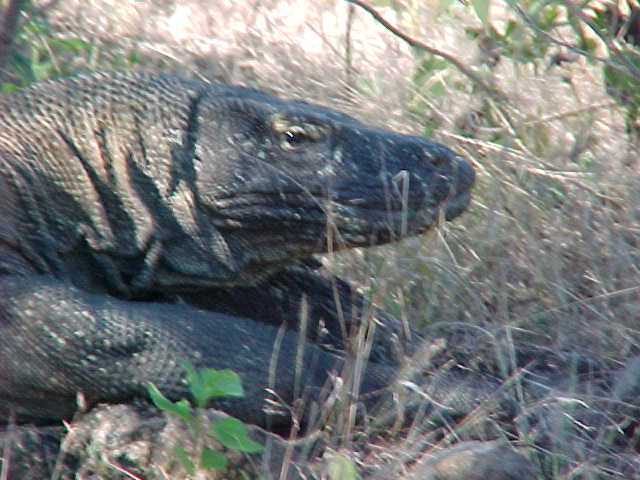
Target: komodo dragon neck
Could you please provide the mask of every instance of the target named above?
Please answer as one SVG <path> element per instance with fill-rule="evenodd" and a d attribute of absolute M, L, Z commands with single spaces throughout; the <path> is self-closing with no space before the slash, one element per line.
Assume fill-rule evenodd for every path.
<path fill-rule="evenodd" d="M 150 288 L 162 257 L 169 250 L 189 272 L 169 272 L 176 284 L 188 275 L 191 284 L 199 282 L 215 284 L 227 276 L 225 243 L 210 221 L 201 221 L 196 195 L 193 156 L 198 127 L 196 113 L 204 85 L 163 76 L 114 74 L 47 84 L 35 93 L 28 92 L 7 102 L 0 98 L 0 109 L 9 128 L 0 132 L 0 165 L 5 174 L 0 180 L 4 199 L 3 216 L 12 225 L 0 231 L 0 240 L 38 271 L 69 279 L 79 286 L 93 291 L 106 289 L 121 296 L 130 296 Z M 4 252 L 4 264 L 15 263 L 13 255 Z"/>

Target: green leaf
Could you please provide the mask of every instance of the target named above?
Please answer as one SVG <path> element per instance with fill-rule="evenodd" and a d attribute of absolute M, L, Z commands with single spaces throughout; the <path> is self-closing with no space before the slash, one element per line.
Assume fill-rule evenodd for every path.
<path fill-rule="evenodd" d="M 195 467 L 193 463 L 190 459 L 187 453 L 184 449 L 180 444 L 176 444 L 173 449 L 174 454 L 189 476 L 195 475 Z"/>
<path fill-rule="evenodd" d="M 92 47 L 89 43 L 79 39 L 50 39 L 48 42 L 50 48 L 54 49 L 76 51 L 87 51 Z"/>
<path fill-rule="evenodd" d="M 51 61 L 43 60 L 39 62 L 32 62 L 32 70 L 34 78 L 36 82 L 40 81 L 49 77 L 51 72 L 55 69 Z"/>
<path fill-rule="evenodd" d="M 505 29 L 503 37 L 508 37 L 512 35 L 516 30 L 519 26 L 517 22 L 513 20 L 509 20 Z"/>
<path fill-rule="evenodd" d="M 559 10 L 556 8 L 548 8 L 543 11 L 539 22 L 540 24 L 540 28 L 544 30 L 544 31 L 548 31 L 555 27 L 555 22 L 559 15 Z"/>
<path fill-rule="evenodd" d="M 258 453 L 263 451 L 264 447 L 258 443 L 252 440 L 248 437 L 245 424 L 236 418 L 229 417 L 224 419 L 219 420 L 210 426 L 212 436 L 222 443 L 226 447 L 235 450 L 247 453 Z"/>
<path fill-rule="evenodd" d="M 37 35 L 47 36 L 47 34 L 51 32 L 48 23 L 42 18 L 34 17 L 29 23 L 25 25 L 24 30 L 25 32 L 30 33 Z"/>
<path fill-rule="evenodd" d="M 429 93 L 432 98 L 436 98 L 442 96 L 445 92 L 445 83 L 442 81 L 436 81 L 436 82 L 432 84 L 429 88 Z"/>
<path fill-rule="evenodd" d="M 138 55 L 139 54 L 135 51 L 132 51 L 128 56 L 127 60 L 130 66 L 132 66 L 137 65 L 140 61 Z"/>
<path fill-rule="evenodd" d="M 343 455 L 337 455 L 333 457 L 328 466 L 329 479 L 333 480 L 357 480 L 360 478 L 352 461 Z"/>
<path fill-rule="evenodd" d="M 418 272 L 421 276 L 427 278 L 431 276 L 433 272 L 428 264 L 420 262 L 415 265 Z"/>
<path fill-rule="evenodd" d="M 427 138 L 433 137 L 433 133 L 434 133 L 438 126 L 438 122 L 430 118 L 426 118 L 422 121 L 424 122 L 423 128 L 421 132 L 421 135 Z"/>
<path fill-rule="evenodd" d="M 455 0 L 439 0 L 437 4 L 436 13 L 437 18 L 446 12 L 449 12 L 451 5 L 454 4 Z"/>
<path fill-rule="evenodd" d="M 177 415 L 186 421 L 191 420 L 191 406 L 189 402 L 183 399 L 175 403 L 166 398 L 153 383 L 148 383 L 147 388 L 149 394 L 155 406 L 163 411 Z"/>
<path fill-rule="evenodd" d="M 196 402 L 196 405 L 201 408 L 205 407 L 211 398 L 222 397 L 243 397 L 244 393 L 239 376 L 233 371 L 228 369 L 222 370 L 216 370 L 208 368 L 196 371 L 191 363 L 183 360 L 182 364 L 187 373 L 186 378 L 191 392 Z"/>
<path fill-rule="evenodd" d="M 5 82 L 0 84 L 0 94 L 8 93 L 19 90 L 19 86 L 13 83 L 9 82 Z"/>
<path fill-rule="evenodd" d="M 415 86 L 420 87 L 437 72 L 446 68 L 448 65 L 447 61 L 439 59 L 433 56 L 425 56 L 419 55 L 422 57 L 417 64 L 417 67 L 413 75 L 412 80 Z"/>
<path fill-rule="evenodd" d="M 11 65 L 13 69 L 17 72 L 22 80 L 26 83 L 32 83 L 36 80 L 33 72 L 31 59 L 17 52 L 11 59 Z"/>
<path fill-rule="evenodd" d="M 480 20 L 484 28 L 488 31 L 490 27 L 489 20 L 490 0 L 471 0 L 472 6 L 476 14 Z"/>
<path fill-rule="evenodd" d="M 203 448 L 201 452 L 200 461 L 200 467 L 204 469 L 212 469 L 220 472 L 224 471 L 227 467 L 228 460 L 224 455 L 217 451 L 212 449 L 207 448 Z"/>

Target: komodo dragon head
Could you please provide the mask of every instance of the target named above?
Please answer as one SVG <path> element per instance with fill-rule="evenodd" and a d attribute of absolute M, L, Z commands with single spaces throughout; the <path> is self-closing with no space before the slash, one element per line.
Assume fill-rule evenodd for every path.
<path fill-rule="evenodd" d="M 239 251 L 229 259 L 253 270 L 263 269 L 262 262 L 277 264 L 291 258 L 345 248 L 379 245 L 424 232 L 442 219 L 451 220 L 464 211 L 469 202 L 474 173 L 470 163 L 443 146 L 417 136 L 404 135 L 366 125 L 346 115 L 327 108 L 298 101 L 286 101 L 264 93 L 241 89 L 212 90 L 200 103 L 198 140 L 195 151 L 197 166 L 197 190 L 203 209 L 209 211 L 231 252 Z"/>
<path fill-rule="evenodd" d="M 48 83 L 0 99 L 0 192 L 5 191 L 0 214 L 9 221 L 0 234 L 0 245 L 19 253 L 34 269 L 69 278 L 81 287 L 122 293 L 131 296 L 133 292 L 251 284 L 301 258 L 333 249 L 377 245 L 425 232 L 442 218 L 449 220 L 459 215 L 469 202 L 475 172 L 468 162 L 447 148 L 423 138 L 371 127 L 334 110 L 298 101 L 287 101 L 257 90 L 182 80 L 168 75 L 139 73 L 135 74 L 97 74 Z"/>

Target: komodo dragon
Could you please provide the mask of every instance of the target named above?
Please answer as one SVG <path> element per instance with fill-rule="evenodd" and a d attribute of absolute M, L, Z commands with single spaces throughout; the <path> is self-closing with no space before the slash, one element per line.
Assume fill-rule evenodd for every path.
<path fill-rule="evenodd" d="M 73 415 L 79 391 L 91 406 L 99 401 L 122 402 L 146 396 L 146 382 L 153 382 L 172 399 L 187 395 L 180 359 L 190 360 L 196 367 L 231 368 L 241 376 L 247 397 L 214 405 L 245 421 L 265 426 L 266 387 L 271 387 L 283 402 L 292 403 L 303 391 L 314 400 L 333 372 L 340 372 L 346 344 L 345 333 L 351 331 L 368 304 L 343 281 L 318 274 L 312 255 L 342 248 L 377 245 L 426 231 L 442 217 L 453 219 L 467 207 L 475 174 L 469 163 L 446 148 L 421 138 L 369 127 L 344 114 L 304 102 L 283 100 L 257 90 L 192 81 L 157 73 L 101 73 L 48 82 L 0 98 L 0 419 L 47 422 Z M 392 346 L 408 341 L 399 322 L 383 312 L 374 310 L 377 327 L 371 359 L 362 378 L 361 391 L 373 398 L 393 381 Z M 303 296 L 308 305 L 307 341 L 303 343 L 298 318 Z"/>

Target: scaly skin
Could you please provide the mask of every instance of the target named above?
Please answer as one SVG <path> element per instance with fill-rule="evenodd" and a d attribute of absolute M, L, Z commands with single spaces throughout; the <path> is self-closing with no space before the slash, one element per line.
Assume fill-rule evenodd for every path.
<path fill-rule="evenodd" d="M 179 359 L 190 359 L 197 367 L 232 368 L 242 377 L 247 397 L 215 405 L 243 420 L 261 425 L 288 422 L 287 416 L 267 418 L 264 409 L 267 386 L 289 404 L 303 393 L 316 400 L 333 372 L 340 372 L 347 334 L 360 324 L 360 311 L 369 309 L 381 325 L 374 339 L 372 358 L 364 374 L 360 390 L 373 398 L 393 381 L 392 351 L 411 343 L 411 332 L 405 332 L 395 319 L 371 307 L 339 279 L 322 279 L 310 265 L 312 254 L 344 248 L 382 244 L 429 230 L 440 218 L 453 219 L 467 207 L 474 174 L 470 164 L 446 148 L 424 139 L 369 127 L 341 113 L 307 103 L 283 100 L 255 90 L 189 81 L 167 75 L 147 73 L 104 73 L 51 82 L 0 98 L 0 292 L 0 418 L 14 411 L 20 419 L 54 420 L 72 415 L 78 391 L 92 404 L 145 397 L 145 383 L 151 381 L 173 398 L 186 395 Z M 308 340 L 300 347 L 298 314 L 302 296 L 309 305 Z M 349 304 L 346 316 L 335 303 Z M 278 325 L 285 323 L 287 330 L 281 337 Z"/>

